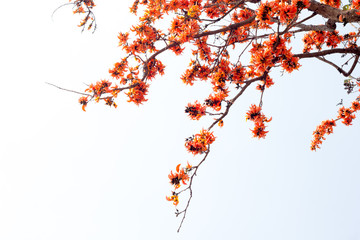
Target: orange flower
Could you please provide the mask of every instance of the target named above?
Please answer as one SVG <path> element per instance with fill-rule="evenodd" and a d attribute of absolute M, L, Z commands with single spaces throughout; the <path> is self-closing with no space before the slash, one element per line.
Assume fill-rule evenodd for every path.
<path fill-rule="evenodd" d="M 265 137 L 268 132 L 269 131 L 265 131 L 265 126 L 262 122 L 261 124 L 257 123 L 256 123 L 254 128 L 255 129 L 251 130 L 253 134 L 253 137 L 256 137 L 260 139 L 261 138 L 265 138 Z"/>
<path fill-rule="evenodd" d="M 179 202 L 178 195 L 174 193 L 173 194 L 173 195 L 169 197 L 166 196 L 166 200 L 169 201 L 173 201 L 173 203 L 176 207 L 177 206 Z"/>
<path fill-rule="evenodd" d="M 354 101 L 353 103 L 352 101 L 352 105 L 351 108 L 354 112 L 360 110 L 360 103 L 358 101 Z"/>
<path fill-rule="evenodd" d="M 255 106 L 257 105 L 253 104 L 250 106 L 250 110 L 246 113 L 246 120 L 256 121 L 256 120 L 260 118 L 261 114 L 261 107 L 259 106 Z"/>
<path fill-rule="evenodd" d="M 126 58 L 125 58 L 120 62 L 118 62 L 114 64 L 114 68 L 109 70 L 109 72 L 113 78 L 119 79 L 119 78 L 124 76 L 124 73 L 127 67 L 128 67 L 128 63 Z"/>
<path fill-rule="evenodd" d="M 83 97 L 85 96 L 81 97 L 80 96 L 79 102 L 82 106 L 82 110 L 85 111 L 87 111 L 85 109 L 87 105 L 88 101 L 88 98 L 87 100 L 88 97 Z"/>
<path fill-rule="evenodd" d="M 352 113 L 355 112 L 350 108 L 341 107 L 338 112 L 339 114 L 338 113 L 338 118 L 344 119 L 342 120 L 342 124 L 343 123 L 348 126 L 348 125 L 352 125 L 352 122 L 355 117 L 356 116 Z"/>
<path fill-rule="evenodd" d="M 280 22 L 285 23 L 287 23 L 293 20 L 297 15 L 297 9 L 296 5 L 287 5 L 280 7 L 280 12 L 279 14 L 280 18 Z"/>
<path fill-rule="evenodd" d="M 189 162 L 187 162 L 186 170 L 187 172 L 191 170 L 192 169 L 192 165 L 189 164 Z"/>
<path fill-rule="evenodd" d="M 176 168 L 176 172 L 174 174 L 171 170 L 171 172 L 168 176 L 168 177 L 170 180 L 170 184 L 174 185 L 175 189 L 178 189 L 181 185 L 181 183 L 185 185 L 188 184 L 185 182 L 189 181 L 189 177 L 187 173 L 183 170 L 185 169 L 180 169 L 181 164 L 178 164 Z M 191 165 L 190 168 L 191 170 Z"/>
<path fill-rule="evenodd" d="M 329 135 L 329 134 L 333 133 L 333 127 L 336 126 L 335 120 L 325 120 L 327 121 L 323 121 L 316 129 L 313 133 L 314 138 L 311 143 L 311 150 L 315 151 L 318 147 L 319 148 L 321 147 L 319 146 L 325 138 L 324 136 L 325 134 Z"/>
<path fill-rule="evenodd" d="M 135 80 L 134 79 L 133 84 L 137 84 L 137 85 L 129 90 L 126 94 L 129 98 L 128 102 L 133 102 L 137 105 L 141 104 L 146 101 L 145 97 L 147 94 L 149 85 L 139 80 Z"/>
<path fill-rule="evenodd" d="M 218 92 L 220 93 L 216 93 L 215 95 L 211 94 L 208 99 L 205 100 L 205 104 L 208 106 L 209 106 L 215 110 L 216 111 L 220 111 L 221 109 L 221 104 L 224 99 L 225 101 L 225 97 L 228 95 L 222 92 Z"/>
<path fill-rule="evenodd" d="M 321 0 L 320 2 L 324 3 L 325 4 L 329 5 L 335 8 L 339 8 L 341 4 L 341 0 Z"/>
<path fill-rule="evenodd" d="M 308 8 L 310 5 L 310 1 L 308 0 L 293 0 L 292 3 L 294 5 L 299 9 Z"/>
<path fill-rule="evenodd" d="M 276 12 L 276 7 L 274 3 L 275 2 L 264 2 L 266 3 L 261 3 L 256 13 L 257 17 L 258 20 L 266 24 L 273 24 L 273 22 L 271 20 L 272 15 L 273 17 L 275 10 Z"/>
<path fill-rule="evenodd" d="M 212 132 L 207 131 L 207 130 L 204 129 L 200 131 L 200 134 L 196 134 L 195 136 L 190 137 L 186 139 L 185 146 L 188 150 L 190 152 L 194 154 L 194 155 L 199 154 L 201 154 L 208 150 L 208 145 L 213 143 L 215 140 L 215 138 Z"/>
<path fill-rule="evenodd" d="M 113 101 L 113 97 L 107 97 L 109 98 L 105 98 L 104 100 L 106 104 L 107 105 L 111 107 L 111 106 L 115 106 L 113 107 L 117 108 L 117 104 Z"/>
<path fill-rule="evenodd" d="M 224 123 L 223 120 L 220 120 L 218 123 L 219 128 L 220 127 L 223 127 Z"/>
<path fill-rule="evenodd" d="M 282 68 L 289 73 L 290 73 L 294 70 L 297 70 L 300 66 L 300 64 L 298 62 L 299 59 L 295 57 L 290 57 L 292 58 L 285 58 L 281 63 Z"/>
<path fill-rule="evenodd" d="M 194 104 L 189 103 L 185 110 L 185 113 L 188 113 L 190 118 L 193 120 L 199 120 L 199 119 L 207 113 L 205 113 L 206 109 L 206 106 L 201 105 L 197 100 Z"/>
<path fill-rule="evenodd" d="M 265 131 L 266 126 L 265 126 L 264 122 L 269 122 L 273 119 L 272 118 L 268 119 L 262 112 L 261 114 L 261 107 L 253 104 L 250 106 L 250 110 L 246 113 L 246 120 L 248 120 L 253 121 L 255 125 L 253 130 L 251 130 L 253 134 L 253 137 L 261 138 L 265 138 L 265 137 L 268 132 L 269 131 Z"/>
<path fill-rule="evenodd" d="M 201 15 L 200 9 L 198 5 L 194 5 L 190 7 L 187 14 L 192 18 L 196 18 Z"/>

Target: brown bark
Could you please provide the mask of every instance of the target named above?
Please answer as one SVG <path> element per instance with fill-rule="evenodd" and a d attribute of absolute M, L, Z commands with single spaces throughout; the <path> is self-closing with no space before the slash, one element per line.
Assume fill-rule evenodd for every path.
<path fill-rule="evenodd" d="M 308 9 L 308 10 L 316 13 L 328 19 L 336 22 L 340 22 L 339 17 L 341 14 L 343 17 L 343 22 L 345 23 L 356 22 L 360 22 L 360 15 L 355 14 L 358 10 L 353 9 L 351 10 L 343 10 L 335 8 L 325 4 L 320 3 L 314 0 L 310 0 L 310 5 Z"/>

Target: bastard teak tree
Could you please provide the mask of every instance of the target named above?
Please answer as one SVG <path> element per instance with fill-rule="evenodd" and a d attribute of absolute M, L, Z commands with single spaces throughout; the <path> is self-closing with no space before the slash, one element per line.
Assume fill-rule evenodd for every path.
<path fill-rule="evenodd" d="M 179 231 L 186 216 L 192 196 L 192 184 L 198 170 L 210 153 L 210 145 L 216 140 L 213 131 L 216 126 L 222 127 L 226 117 L 236 102 L 251 85 L 255 85 L 260 99 L 249 107 L 245 118 L 253 123 L 252 133 L 255 138 L 265 138 L 268 132 L 267 128 L 272 119 L 264 114 L 262 101 L 265 90 L 275 83 L 270 74 L 277 69 L 288 74 L 301 69 L 301 60 L 307 58 L 332 66 L 339 72 L 339 80 L 343 82 L 346 93 L 353 93 L 359 90 L 360 78 L 357 66 L 359 62 L 360 50 L 358 43 L 360 36 L 360 0 L 346 2 L 338 0 L 270 0 L 266 1 L 254 0 L 136 0 L 130 8 L 130 12 L 139 16 L 139 20 L 126 32 L 118 33 L 119 45 L 123 50 L 123 57 L 110 68 L 111 80 L 101 80 L 88 86 L 79 101 L 84 112 L 91 102 L 102 102 L 111 107 L 117 108 L 116 97 L 123 92 L 129 101 L 138 105 L 144 103 L 151 83 L 159 74 L 164 75 L 165 65 L 157 57 L 164 52 L 171 52 L 180 56 L 185 48 L 191 48 L 193 56 L 181 78 L 184 84 L 192 85 L 197 81 L 205 81 L 213 87 L 207 98 L 192 102 L 185 106 L 185 112 L 193 121 L 205 117 L 215 118 L 211 125 L 206 127 L 185 140 L 185 148 L 194 155 L 200 155 L 200 160 L 196 162 L 179 163 L 173 171 L 168 175 L 172 189 L 171 194 L 165 198 L 174 204 L 176 209 L 175 216 L 181 216 Z M 356 112 L 360 110 L 360 96 L 355 95 L 351 106 L 341 106 L 337 113 L 333 113 L 333 119 L 323 121 L 314 131 L 310 147 L 311 151 L 318 149 L 325 139 L 325 135 L 329 135 L 337 124 L 351 125 Z M 96 30 L 96 23 L 93 11 L 95 3 L 91 0 L 72 0 L 66 5 L 73 5 L 75 14 L 81 14 L 83 18 L 79 25 L 82 29 Z M 184 201 L 184 208 L 179 210 L 177 206 L 180 201 Z M 181 198 L 183 192 L 188 192 L 188 197 Z M 299 51 L 293 50 L 295 45 L 303 49 Z"/>

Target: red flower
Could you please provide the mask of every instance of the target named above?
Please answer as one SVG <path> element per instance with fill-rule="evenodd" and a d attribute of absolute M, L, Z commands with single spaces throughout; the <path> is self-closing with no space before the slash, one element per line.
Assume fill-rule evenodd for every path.
<path fill-rule="evenodd" d="M 203 116 L 206 114 L 206 106 L 201 105 L 197 100 L 194 104 L 189 103 L 185 110 L 185 113 L 188 113 L 190 118 L 193 120 L 198 120 Z"/>
<path fill-rule="evenodd" d="M 80 97 L 79 102 L 82 106 L 82 110 L 85 111 L 85 107 L 87 106 L 88 100 L 87 98 L 89 97 Z"/>
<path fill-rule="evenodd" d="M 208 150 L 208 145 L 213 143 L 215 141 L 215 137 L 214 137 L 212 132 L 207 131 L 207 130 L 204 129 L 200 131 L 200 134 L 196 134 L 196 135 L 187 139 L 186 140 L 185 146 L 188 150 L 190 152 L 194 154 L 194 155 L 203 153 Z"/>
<path fill-rule="evenodd" d="M 178 164 L 176 168 L 176 172 L 174 174 L 171 170 L 171 172 L 168 176 L 169 179 L 171 184 L 174 185 L 175 189 L 178 189 L 181 185 L 181 183 L 185 185 L 188 184 L 185 182 L 189 181 L 189 177 L 187 173 L 188 170 L 187 170 L 189 166 L 190 166 L 189 170 L 192 167 L 188 164 L 188 166 L 184 169 L 180 169 L 180 165 L 182 164 Z M 186 169 L 186 173 L 185 171 Z"/>
<path fill-rule="evenodd" d="M 177 206 L 179 202 L 178 195 L 177 195 L 174 193 L 171 197 L 167 197 L 166 195 L 166 200 L 171 201 L 173 201 L 173 203 L 176 207 Z"/>

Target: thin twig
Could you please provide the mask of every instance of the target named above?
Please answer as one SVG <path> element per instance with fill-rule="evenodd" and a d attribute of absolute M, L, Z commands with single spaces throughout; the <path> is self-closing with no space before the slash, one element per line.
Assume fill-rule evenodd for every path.
<path fill-rule="evenodd" d="M 192 196 L 192 188 L 191 188 L 194 176 L 195 176 L 197 171 L 198 171 L 198 167 L 205 161 L 210 151 L 210 145 L 208 145 L 208 149 L 204 157 L 196 167 L 194 172 L 190 179 L 189 186 L 188 188 L 190 192 L 190 196 L 188 200 L 187 204 L 184 210 L 178 213 L 177 212 L 177 217 L 179 214 L 183 214 L 183 216 L 178 229 L 177 232 L 179 232 L 185 219 L 188 208 L 189 207 Z"/>
<path fill-rule="evenodd" d="M 91 96 L 92 96 L 91 94 L 83 93 L 72 90 L 67 89 L 63 88 L 51 83 L 45 82 L 45 83 L 55 87 L 62 90 L 78 94 L 82 95 Z"/>

